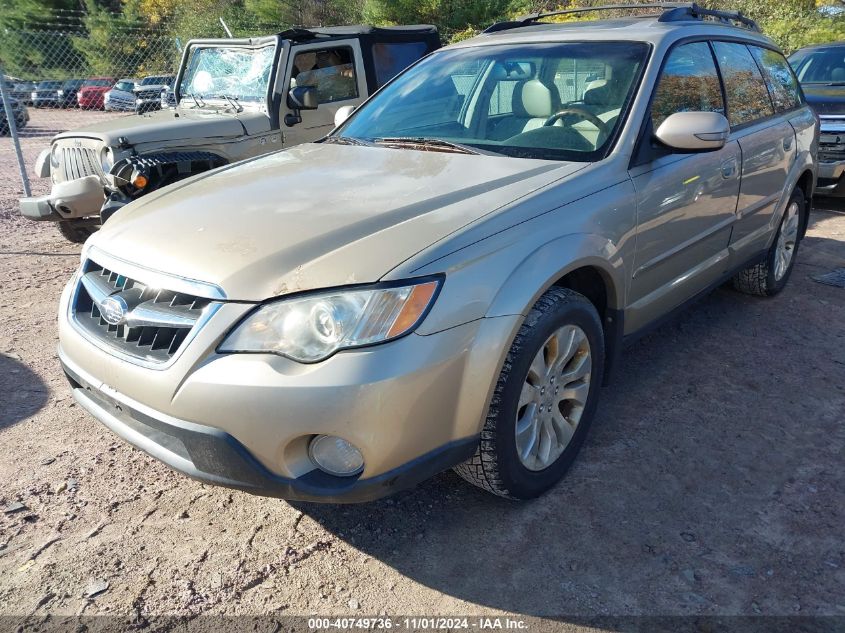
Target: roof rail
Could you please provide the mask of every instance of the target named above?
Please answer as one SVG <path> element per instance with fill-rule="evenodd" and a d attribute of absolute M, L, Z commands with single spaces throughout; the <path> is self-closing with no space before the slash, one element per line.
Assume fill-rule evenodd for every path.
<path fill-rule="evenodd" d="M 707 17 L 714 18 L 719 22 L 727 24 L 738 23 L 744 27 L 757 32 L 761 32 L 759 25 L 753 20 L 738 11 L 726 11 L 709 9 L 702 7 L 694 2 L 689 3 L 673 2 L 655 2 L 651 3 L 642 3 L 607 5 L 573 8 L 541 13 L 535 13 L 520 17 L 515 20 L 496 23 L 487 28 L 483 33 L 491 33 L 526 26 L 539 22 L 544 18 L 562 15 L 577 14 L 602 11 L 655 9 L 662 10 L 657 21 L 664 22 L 682 21 L 692 19 L 702 20 Z"/>

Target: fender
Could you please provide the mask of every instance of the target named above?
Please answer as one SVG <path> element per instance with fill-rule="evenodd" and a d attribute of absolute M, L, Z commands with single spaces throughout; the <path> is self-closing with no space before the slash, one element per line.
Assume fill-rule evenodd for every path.
<path fill-rule="evenodd" d="M 575 233 L 560 237 L 545 244 L 531 253 L 515 267 L 512 273 L 501 287 L 492 302 L 486 316 L 493 317 L 520 314 L 524 316 L 542 295 L 561 278 L 579 268 L 590 267 L 597 269 L 605 282 L 608 307 L 614 310 L 621 310 L 625 300 L 625 267 L 619 248 L 605 237 L 594 234 Z"/>

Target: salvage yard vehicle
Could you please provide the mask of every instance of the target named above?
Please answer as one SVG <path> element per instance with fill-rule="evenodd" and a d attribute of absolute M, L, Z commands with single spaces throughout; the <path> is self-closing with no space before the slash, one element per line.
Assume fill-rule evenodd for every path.
<path fill-rule="evenodd" d="M 32 220 L 57 221 L 64 237 L 82 243 L 105 220 L 128 202 L 182 179 L 230 163 L 322 137 L 332 129 L 335 112 L 343 106 L 355 106 L 405 67 L 441 45 L 435 27 L 423 25 L 381 28 L 362 26 L 292 29 L 273 36 L 250 39 L 197 40 L 187 43 L 174 89 L 177 107 L 161 110 L 161 91 L 171 83 L 168 77 L 145 78 L 135 90 L 142 111 L 157 110 L 142 117 L 128 117 L 96 124 L 57 135 L 36 161 L 36 174 L 52 180 L 52 192 L 46 196 L 25 198 L 20 201 L 21 214 Z M 117 95 L 113 89 L 107 107 L 117 109 Z"/>
<path fill-rule="evenodd" d="M 115 82 L 113 78 L 101 77 L 94 77 L 96 78 L 86 79 L 77 93 L 77 103 L 79 108 L 91 110 L 104 110 L 104 97 L 106 93 L 110 91 Z"/>
<path fill-rule="evenodd" d="M 817 194 L 840 196 L 845 195 L 845 41 L 831 44 L 818 45 L 801 49 L 790 56 L 789 60 L 794 68 L 807 100 L 820 118 L 819 168 Z"/>
<path fill-rule="evenodd" d="M 807 224 L 816 173 L 818 123 L 781 51 L 743 15 L 674 4 L 649 16 L 590 22 L 547 23 L 547 13 L 493 26 L 484 34 L 433 53 L 401 74 L 321 140 L 206 173 L 132 203 L 86 243 L 79 268 L 63 292 L 59 314 L 60 359 L 78 403 L 117 434 L 175 469 L 198 479 L 258 494 L 315 501 L 348 502 L 379 498 L 454 466 L 463 477 L 490 492 L 519 500 L 538 496 L 557 483 L 572 463 L 593 420 L 602 383 L 625 345 L 692 300 L 729 279 L 742 292 L 768 297 L 784 290 Z"/>
<path fill-rule="evenodd" d="M 122 78 L 108 91 L 104 94 L 104 109 L 107 111 L 125 111 L 129 112 L 134 111 L 135 105 L 135 95 L 133 91 L 137 84 L 137 80 L 129 78 Z"/>
<path fill-rule="evenodd" d="M 161 93 L 172 85 L 175 79 L 173 75 L 156 75 L 143 78 L 133 90 L 135 97 L 135 102 L 134 109 L 136 114 L 140 114 L 161 109 Z"/>

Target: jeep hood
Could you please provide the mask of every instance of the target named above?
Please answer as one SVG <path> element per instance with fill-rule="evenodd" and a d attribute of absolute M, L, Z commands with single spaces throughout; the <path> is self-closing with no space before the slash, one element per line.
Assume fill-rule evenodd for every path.
<path fill-rule="evenodd" d="M 115 215 L 87 243 L 111 255 L 161 272 L 218 285 L 230 300 L 256 301 L 303 290 L 377 281 L 397 265 L 450 234 L 521 197 L 580 170 L 587 164 L 330 144 L 307 144 L 200 175 L 135 201 Z"/>
<path fill-rule="evenodd" d="M 259 118 L 265 120 L 264 127 L 269 129 L 269 121 L 266 113 L 242 111 L 239 115 L 219 113 L 211 110 L 202 111 L 182 110 L 161 110 L 148 115 L 117 118 L 57 135 L 56 139 L 85 137 L 98 139 L 110 146 L 117 146 L 119 137 L 125 137 L 131 145 L 177 141 L 191 139 L 198 141 L 237 137 L 248 133 L 245 125 L 254 126 L 240 119 Z"/>

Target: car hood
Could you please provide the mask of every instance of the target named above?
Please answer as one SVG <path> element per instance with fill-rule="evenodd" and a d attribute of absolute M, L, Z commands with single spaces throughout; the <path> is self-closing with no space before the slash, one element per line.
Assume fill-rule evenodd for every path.
<path fill-rule="evenodd" d="M 845 115 L 845 86 L 831 86 L 811 84 L 802 84 L 802 89 L 808 103 L 818 115 Z"/>
<path fill-rule="evenodd" d="M 268 115 L 258 112 L 243 112 L 237 115 L 208 110 L 204 111 L 181 110 L 183 111 L 163 110 L 148 115 L 117 118 L 77 129 L 57 135 L 55 139 L 84 137 L 100 139 L 107 145 L 118 146 L 118 138 L 125 137 L 131 145 L 190 139 L 206 139 L 211 141 L 215 139 L 236 137 L 248 133 L 241 120 L 251 117 L 266 120 Z"/>
<path fill-rule="evenodd" d="M 538 189 L 581 170 L 586 164 L 329 144 L 307 144 L 198 176 L 140 199 L 121 210 L 88 242 L 91 246 L 144 267 L 219 286 L 230 300 L 256 301 L 303 290 L 377 281 L 400 263 L 459 229 Z"/>

